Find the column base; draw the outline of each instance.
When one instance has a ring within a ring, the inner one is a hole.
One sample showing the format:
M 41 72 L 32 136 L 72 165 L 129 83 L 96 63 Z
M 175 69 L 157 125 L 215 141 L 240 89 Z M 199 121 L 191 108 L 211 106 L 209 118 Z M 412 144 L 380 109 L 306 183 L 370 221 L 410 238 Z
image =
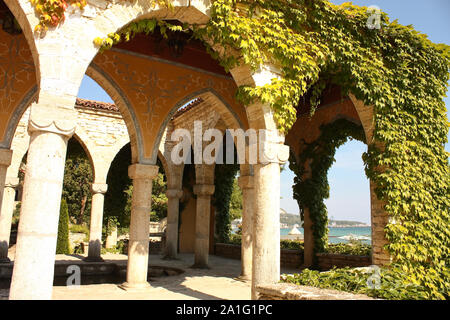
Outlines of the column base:
M 120 289 L 131 292 L 142 291 L 144 291 L 151 288 L 151 286 L 148 282 L 142 283 L 131 283 L 125 282 L 122 284 L 117 286 L 120 288 Z
M 236 280 L 244 282 L 250 282 L 251 280 L 251 276 L 241 275 L 239 277 L 235 278 Z
M 85 258 L 82 260 L 85 262 L 105 262 L 103 258 L 99 257 L 89 257 L 89 256 Z
M 6 264 L 11 263 L 11 260 L 7 257 L 5 258 L 0 258 L 0 264 Z

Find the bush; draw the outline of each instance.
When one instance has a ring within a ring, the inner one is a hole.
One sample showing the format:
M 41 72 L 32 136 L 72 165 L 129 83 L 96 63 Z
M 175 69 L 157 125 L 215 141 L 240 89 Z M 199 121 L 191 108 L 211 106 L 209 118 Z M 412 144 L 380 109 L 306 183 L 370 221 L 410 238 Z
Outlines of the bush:
M 129 241 L 125 239 L 123 240 L 118 241 L 116 246 L 112 248 L 102 248 L 101 253 L 102 251 L 102 254 L 108 253 L 119 254 L 127 254 L 128 242 Z
M 57 245 L 56 250 L 56 254 L 70 254 L 69 233 L 69 219 L 68 208 L 66 200 L 62 198 L 60 209 L 60 213 L 58 229 Z
M 280 243 L 280 248 L 283 249 L 297 250 L 304 251 L 304 246 L 303 241 L 295 240 L 281 240 Z
M 87 226 L 83 224 L 84 225 L 72 224 L 74 225 L 70 225 L 69 229 L 71 233 L 82 233 L 88 235 L 89 235 L 89 228 Z
M 361 256 L 370 256 L 372 248 L 371 245 L 352 243 L 348 244 L 344 243 L 340 243 L 336 244 L 329 244 L 323 253 L 338 254 L 343 254 Z M 280 248 L 283 249 L 297 250 L 304 251 L 304 242 L 299 240 L 280 240 Z M 241 235 L 237 234 L 231 234 L 229 239 L 226 243 L 228 244 L 241 245 Z
M 371 297 L 384 299 L 397 300 L 448 299 L 448 293 L 442 293 L 438 296 L 432 294 L 426 287 L 415 284 L 407 280 L 405 276 L 400 272 L 394 268 L 381 267 L 377 273 L 372 268 L 360 268 L 352 269 L 347 267 L 345 268 L 335 268 L 326 272 L 321 272 L 313 270 L 305 269 L 299 274 L 285 275 L 281 277 L 282 282 L 290 283 L 328 289 L 334 289 L 342 291 L 361 294 L 365 294 Z M 369 286 L 368 282 L 376 284 L 378 286 Z
M 227 243 L 229 244 L 240 245 L 241 245 L 241 235 L 235 234 L 231 234 Z
M 303 251 L 304 250 L 303 243 L 302 241 L 294 240 L 281 240 L 280 243 L 280 248 L 283 249 L 299 250 Z M 237 234 L 231 234 L 229 240 L 225 243 L 230 244 L 237 245 L 241 245 L 241 235 Z
M 361 244 L 357 244 L 359 243 L 351 244 L 340 243 L 336 244 L 329 244 L 326 248 L 324 253 L 339 254 L 355 255 L 360 256 L 370 256 L 372 248 L 371 245 Z

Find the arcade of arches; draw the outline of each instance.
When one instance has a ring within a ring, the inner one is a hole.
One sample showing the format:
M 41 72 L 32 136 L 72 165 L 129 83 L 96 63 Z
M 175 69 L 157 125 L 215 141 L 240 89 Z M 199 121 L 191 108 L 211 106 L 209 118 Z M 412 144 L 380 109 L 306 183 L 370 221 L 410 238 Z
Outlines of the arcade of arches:
M 302 151 L 301 142 L 312 142 L 320 136 L 320 126 L 343 118 L 363 127 L 367 143 L 371 141 L 373 129 L 372 109 L 353 97 L 342 97 L 332 92 L 327 95 L 311 120 L 306 114 L 299 117 L 286 138 L 277 131 L 269 105 L 256 102 L 244 108 L 235 98 L 237 87 L 244 84 L 254 86 L 264 85 L 279 75 L 271 65 L 254 72 L 244 65 L 227 73 L 210 57 L 201 43 L 194 40 L 186 44 L 181 55 L 172 53 L 170 46 L 146 36 L 138 36 L 128 43 L 118 45 L 100 54 L 92 39 L 118 30 L 129 22 L 148 17 L 192 23 L 209 21 L 205 1 L 177 1 L 173 11 L 151 8 L 140 3 L 125 8 L 117 5 L 105 6 L 96 1 L 88 1 L 88 9 L 78 15 L 68 15 L 65 23 L 43 37 L 35 37 L 31 31 L 38 22 L 30 2 L 23 0 L 5 0 L 7 7 L 1 2 L 2 11 L 10 10 L 21 26 L 23 33 L 13 34 L 0 30 L 0 69 L 4 76 L 0 81 L 0 193 L 1 209 L 0 232 L 3 256 L 9 234 L 11 210 L 11 195 L 17 182 L 18 160 L 28 151 L 19 228 L 10 295 L 10 299 L 46 299 L 51 298 L 57 229 L 67 142 L 73 135 L 77 136 L 89 154 L 94 170 L 91 230 L 91 243 L 101 243 L 101 219 L 103 207 L 103 194 L 107 191 L 106 178 L 111 161 L 124 144 L 131 142 L 132 164 L 128 169 L 134 188 L 131 215 L 126 289 L 147 287 L 149 213 L 151 206 L 152 179 L 157 175 L 156 161 L 159 156 L 165 167 L 168 183 L 168 200 L 167 255 L 176 257 L 178 238 L 178 201 L 182 195 L 181 186 L 183 166 L 171 164 L 169 158 L 174 142 L 168 140 L 171 130 L 180 127 L 191 130 L 193 121 L 202 120 L 204 128 L 263 129 L 274 132 L 274 139 L 261 146 L 275 152 L 276 156 L 271 162 L 240 166 L 240 184 L 244 192 L 243 217 L 242 276 L 252 281 L 252 298 L 257 298 L 256 285 L 278 282 L 280 277 L 279 217 L 280 197 L 279 189 L 280 165 L 288 160 L 288 148 L 296 158 Z M 214 165 L 197 165 L 194 192 L 197 196 L 194 247 L 196 266 L 207 266 L 209 248 L 210 200 L 214 190 Z M 388 218 L 371 185 L 373 264 L 389 263 L 389 257 L 383 249 L 385 241 L 383 230 Z M 117 107 L 90 109 L 80 100 L 76 104 L 76 97 L 84 73 L 100 84 L 113 99 Z M 104 129 L 108 122 L 91 120 L 99 113 L 108 114 L 112 123 L 121 123 L 126 128 L 106 137 Z M 314 241 L 310 236 L 310 220 L 305 213 L 305 263 L 311 263 Z M 189 111 L 176 114 L 178 109 L 195 99 L 199 102 Z M 100 247 L 90 246 L 89 256 L 94 260 L 100 258 Z M 28 117 L 27 128 L 20 125 L 21 116 Z

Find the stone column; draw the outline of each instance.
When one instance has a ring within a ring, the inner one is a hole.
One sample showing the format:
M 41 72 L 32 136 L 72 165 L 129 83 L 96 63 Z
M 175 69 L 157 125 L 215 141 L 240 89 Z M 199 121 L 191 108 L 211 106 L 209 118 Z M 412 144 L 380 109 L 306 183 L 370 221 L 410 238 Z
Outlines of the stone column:
M 112 230 L 110 230 L 110 234 L 106 236 L 106 242 L 105 246 L 107 249 L 114 248 L 117 244 L 118 233 L 117 226 Z
M 101 262 L 105 261 L 101 258 L 102 236 L 103 210 L 104 210 L 104 195 L 107 191 L 108 184 L 103 183 L 93 183 L 91 189 L 93 194 L 92 195 L 91 215 L 90 222 L 90 235 L 88 251 L 88 256 L 83 260 L 90 262 Z
M 7 172 L 7 170 L 10 165 L 11 164 L 13 151 L 9 149 L 0 149 L 0 208 L 2 207 L 3 195 L 4 191 Z
M 195 247 L 194 253 L 195 257 L 193 268 L 208 268 L 209 245 L 211 202 L 211 196 L 214 194 L 215 186 L 203 184 L 194 186 L 194 194 L 197 194 L 196 205 Z
M 303 266 L 308 268 L 312 266 L 314 262 L 314 236 L 312 228 L 313 223 L 312 222 L 310 215 L 310 210 L 309 208 L 305 208 L 303 214 L 304 244 L 304 261 Z
M 254 206 L 255 195 L 254 190 L 254 185 L 253 176 L 240 176 L 238 182 L 243 194 L 242 230 L 241 253 L 241 272 L 240 279 L 245 280 L 251 280 L 252 274 L 252 225 Z
M 384 202 L 379 200 L 375 192 L 375 184 L 371 180 L 370 182 L 371 213 L 372 247 L 372 264 L 377 265 L 385 265 L 390 263 L 391 259 L 389 254 L 384 248 L 385 245 L 388 244 L 388 240 L 386 238 L 384 229 L 389 222 L 389 217 L 388 213 L 384 209 Z
M 58 225 L 67 146 L 67 141 L 74 134 L 77 114 L 73 108 L 56 106 L 61 105 L 67 106 L 73 100 L 56 97 L 46 105 L 42 103 L 32 105 L 28 129 L 30 134 L 30 144 L 27 159 L 27 168 L 25 176 L 16 250 L 9 299 L 51 299 L 52 293 Z
M 252 299 L 259 299 L 255 289 L 259 285 L 277 283 L 280 279 L 280 164 L 284 163 L 289 158 L 289 148 L 285 145 L 270 141 L 260 142 L 260 155 L 259 164 L 254 165 L 255 205 L 253 220 L 253 242 L 252 281 Z
M 1 203 L 0 226 L 0 263 L 8 263 L 11 261 L 8 257 L 9 242 L 11 230 L 11 226 L 14 209 L 16 188 L 19 184 L 19 177 L 7 177 L 6 179 L 3 197 L 3 202 Z
M 131 214 L 130 229 L 128 252 L 127 281 L 119 287 L 126 290 L 144 289 L 150 287 L 147 281 L 148 267 L 149 243 L 149 233 L 150 221 L 151 203 L 152 187 L 153 179 L 157 176 L 159 167 L 154 165 L 133 164 L 129 168 L 129 175 L 133 182 L 133 190 Z
M 309 208 L 304 208 L 303 217 L 304 241 L 304 260 L 303 267 L 311 267 L 314 263 L 314 244 L 313 223 L 311 217 Z M 311 179 L 312 175 L 311 169 L 311 165 L 312 159 L 309 159 L 305 164 L 304 173 L 302 179 L 305 180 Z
M 176 259 L 177 255 L 178 244 L 179 210 L 179 201 L 183 194 L 183 190 L 173 189 L 167 189 L 166 193 L 168 200 L 167 218 L 166 241 L 166 247 L 165 258 L 170 259 Z

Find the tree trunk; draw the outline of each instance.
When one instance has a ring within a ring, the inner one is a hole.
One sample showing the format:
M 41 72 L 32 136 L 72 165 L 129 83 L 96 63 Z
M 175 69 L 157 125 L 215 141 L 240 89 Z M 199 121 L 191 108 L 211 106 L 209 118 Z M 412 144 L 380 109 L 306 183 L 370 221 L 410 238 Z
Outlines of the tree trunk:
M 81 206 L 79 218 L 79 224 L 83 224 L 84 220 L 84 213 L 87 201 L 87 195 L 84 195 L 81 202 Z

